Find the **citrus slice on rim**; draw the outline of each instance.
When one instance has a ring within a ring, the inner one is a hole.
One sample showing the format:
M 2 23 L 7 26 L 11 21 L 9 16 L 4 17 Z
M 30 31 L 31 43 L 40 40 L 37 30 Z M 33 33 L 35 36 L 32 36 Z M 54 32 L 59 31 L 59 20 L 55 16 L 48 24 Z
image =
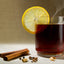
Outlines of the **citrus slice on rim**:
M 27 9 L 24 13 L 22 17 L 22 24 L 25 29 L 29 32 L 33 34 L 35 34 L 36 30 L 36 26 L 34 25 L 38 24 L 42 24 L 40 25 L 45 24 L 49 24 L 50 20 L 50 17 L 48 13 L 43 7 L 38 6 L 34 6 L 32 7 Z

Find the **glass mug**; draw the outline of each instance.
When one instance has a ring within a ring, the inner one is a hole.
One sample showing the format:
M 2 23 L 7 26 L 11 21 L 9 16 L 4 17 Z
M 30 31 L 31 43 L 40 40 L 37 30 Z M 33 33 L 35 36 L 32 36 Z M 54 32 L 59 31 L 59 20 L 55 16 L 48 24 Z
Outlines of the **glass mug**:
M 45 25 L 47 24 L 42 24 L 41 26 L 40 24 L 38 25 L 37 23 L 36 28 L 36 36 L 35 34 L 36 42 L 36 48 L 38 55 L 43 56 L 49 56 L 54 55 L 52 56 L 62 55 L 64 47 L 64 24 L 62 23 L 63 21 L 63 16 L 59 16 L 59 22 L 58 23 L 50 24 L 52 23 Z

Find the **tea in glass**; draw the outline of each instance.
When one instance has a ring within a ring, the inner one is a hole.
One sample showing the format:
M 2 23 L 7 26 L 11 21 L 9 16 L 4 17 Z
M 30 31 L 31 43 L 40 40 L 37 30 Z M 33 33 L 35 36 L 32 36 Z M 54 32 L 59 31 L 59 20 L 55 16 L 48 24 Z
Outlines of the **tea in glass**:
M 36 38 L 35 36 L 36 40 L 36 49 L 39 55 L 61 55 L 63 52 L 63 46 L 64 36 L 63 32 L 64 34 L 63 30 L 64 28 L 64 24 L 50 24 L 46 25 L 44 24 L 40 25 L 42 24 L 37 24 L 36 27 Z

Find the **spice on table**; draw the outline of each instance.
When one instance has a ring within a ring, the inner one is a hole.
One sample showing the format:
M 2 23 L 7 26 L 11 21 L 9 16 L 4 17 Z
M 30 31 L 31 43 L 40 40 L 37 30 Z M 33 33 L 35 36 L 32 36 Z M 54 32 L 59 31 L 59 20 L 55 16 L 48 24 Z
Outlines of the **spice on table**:
M 24 56 L 29 54 L 29 50 L 27 49 L 23 49 L 19 51 L 11 54 L 7 55 L 4 57 L 2 58 L 6 61 L 9 61 L 13 59 L 15 59 L 21 56 Z
M 21 60 L 24 62 L 28 62 L 28 60 L 29 59 L 25 58 Z
M 34 58 L 30 56 L 29 55 L 29 59 L 32 60 Z
M 23 60 L 25 57 L 26 56 L 23 56 Z
M 37 62 L 38 58 L 37 57 L 34 58 Z
M 4 53 L 0 53 L 0 57 L 4 58 L 6 56 L 14 53 L 17 53 L 17 52 L 22 52 L 22 50 L 24 50 L 24 55 L 29 55 L 29 50 L 28 49 L 21 49 L 21 50 L 17 50 L 17 51 L 4 52 Z M 27 51 L 27 52 L 26 51 Z M 26 53 L 25 52 L 26 52 Z M 15 56 L 15 55 L 14 55 Z
M 34 59 L 36 57 L 31 57 Z
M 38 58 L 37 57 L 33 57 L 32 61 L 30 62 L 37 62 L 38 60 Z
M 54 60 L 57 58 L 53 57 L 48 58 L 52 61 L 56 61 Z
M 21 56 L 19 59 L 21 60 Z
M 34 59 L 31 61 L 35 62 L 38 60 Z

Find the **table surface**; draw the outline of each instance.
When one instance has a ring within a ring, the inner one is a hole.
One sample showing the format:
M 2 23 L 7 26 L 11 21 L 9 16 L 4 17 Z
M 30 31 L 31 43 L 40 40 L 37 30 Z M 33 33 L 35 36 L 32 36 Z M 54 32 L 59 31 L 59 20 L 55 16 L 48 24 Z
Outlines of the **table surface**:
M 4 61 L 1 57 L 0 60 L 0 64 L 64 64 L 64 57 L 60 57 L 54 61 L 50 61 L 49 58 L 42 57 L 38 56 L 36 51 L 35 48 L 35 44 L 0 44 L 0 53 L 12 51 L 18 50 L 22 49 L 27 48 L 30 50 L 30 54 L 32 54 L 30 56 L 33 56 L 38 57 L 38 61 L 36 62 L 31 63 L 31 60 L 27 61 L 29 62 L 24 63 L 20 60 L 19 59 L 19 58 L 9 61 Z M 30 57 L 28 56 L 26 56 L 26 58 Z

